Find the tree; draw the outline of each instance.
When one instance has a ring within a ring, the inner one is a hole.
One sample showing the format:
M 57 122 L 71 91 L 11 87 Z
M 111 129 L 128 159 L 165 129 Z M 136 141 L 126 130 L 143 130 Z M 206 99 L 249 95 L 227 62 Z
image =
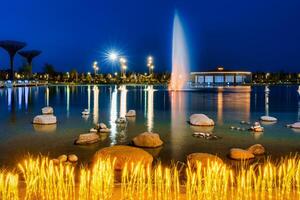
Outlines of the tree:
M 14 78 L 14 59 L 15 55 L 18 51 L 26 46 L 26 43 L 17 41 L 6 40 L 4 41 L 0 41 L 0 47 L 1 47 L 7 51 L 10 57 L 10 79 L 13 80 Z
M 75 79 L 75 82 L 78 82 L 78 73 L 76 69 L 72 69 L 70 73 L 70 77 L 73 82 Z
M 54 68 L 53 65 L 46 63 L 44 66 L 44 70 L 43 68 L 44 73 L 48 74 L 51 78 L 52 77 L 56 74 L 56 72 Z
M 27 61 L 28 66 L 30 71 L 29 72 L 30 77 L 32 74 L 32 62 L 33 58 L 34 58 L 41 54 L 41 51 L 35 50 L 29 50 L 25 51 L 22 51 L 18 52 L 18 54 L 25 58 Z

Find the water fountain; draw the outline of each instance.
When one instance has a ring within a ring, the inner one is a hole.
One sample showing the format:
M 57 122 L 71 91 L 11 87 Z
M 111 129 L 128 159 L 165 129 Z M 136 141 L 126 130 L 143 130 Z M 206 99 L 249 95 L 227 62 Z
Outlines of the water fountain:
M 174 20 L 173 25 L 173 31 L 172 52 L 172 68 L 171 81 L 169 87 L 170 90 L 183 90 L 186 84 L 189 79 L 189 70 L 188 55 L 184 32 L 181 20 L 177 12 L 175 12 Z

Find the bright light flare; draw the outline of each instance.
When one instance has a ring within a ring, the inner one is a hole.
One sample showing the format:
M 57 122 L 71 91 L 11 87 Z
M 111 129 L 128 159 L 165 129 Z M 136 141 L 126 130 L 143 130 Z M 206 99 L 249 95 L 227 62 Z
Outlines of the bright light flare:
M 113 62 L 115 62 L 118 58 L 119 57 L 117 53 L 115 52 L 110 52 L 108 55 L 109 60 Z

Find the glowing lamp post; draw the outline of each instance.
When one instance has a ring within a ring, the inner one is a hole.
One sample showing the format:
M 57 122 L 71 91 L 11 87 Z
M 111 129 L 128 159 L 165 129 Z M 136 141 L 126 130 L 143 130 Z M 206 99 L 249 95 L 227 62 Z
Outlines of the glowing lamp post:
M 150 55 L 147 59 L 147 66 L 149 70 L 149 75 L 152 75 L 153 74 L 154 66 L 153 57 L 151 56 Z
M 121 75 L 122 77 L 126 77 L 126 71 L 127 67 L 126 62 L 127 62 L 125 58 L 121 57 L 120 59 L 121 71 Z
M 93 64 L 93 66 L 95 77 L 97 74 L 98 69 L 99 71 L 98 63 L 96 60 Z

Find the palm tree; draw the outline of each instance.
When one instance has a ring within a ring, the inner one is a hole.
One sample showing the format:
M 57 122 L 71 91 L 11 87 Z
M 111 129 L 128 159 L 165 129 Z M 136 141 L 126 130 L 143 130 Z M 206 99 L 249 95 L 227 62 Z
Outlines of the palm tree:
M 18 54 L 25 58 L 27 61 L 28 66 L 29 66 L 30 71 L 29 73 L 31 78 L 32 74 L 32 59 L 41 54 L 41 51 L 37 50 L 28 50 L 26 51 L 22 51 L 18 52 Z
M 26 43 L 17 41 L 5 40 L 4 41 L 0 41 L 0 47 L 1 47 L 7 51 L 10 57 L 10 79 L 13 80 L 14 78 L 14 57 L 15 55 L 18 51 L 26 46 Z

